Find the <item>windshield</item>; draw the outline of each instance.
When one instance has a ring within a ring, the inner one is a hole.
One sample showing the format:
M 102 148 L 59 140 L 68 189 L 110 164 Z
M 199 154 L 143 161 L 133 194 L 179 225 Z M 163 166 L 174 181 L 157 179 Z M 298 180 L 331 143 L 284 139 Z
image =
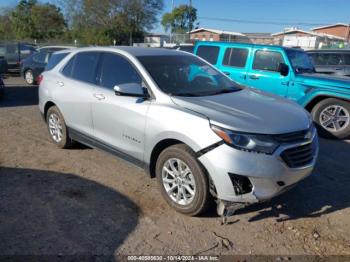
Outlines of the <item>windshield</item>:
M 180 96 L 206 96 L 234 92 L 242 89 L 237 84 L 215 69 L 199 59 L 193 56 L 187 55 L 172 55 L 168 56 L 142 56 L 138 57 L 139 60 L 150 74 L 161 90 L 169 95 Z
M 306 52 L 299 50 L 286 50 L 287 55 L 292 64 L 293 67 L 296 73 L 311 73 L 315 72 L 314 67 L 314 65 L 312 61 Z

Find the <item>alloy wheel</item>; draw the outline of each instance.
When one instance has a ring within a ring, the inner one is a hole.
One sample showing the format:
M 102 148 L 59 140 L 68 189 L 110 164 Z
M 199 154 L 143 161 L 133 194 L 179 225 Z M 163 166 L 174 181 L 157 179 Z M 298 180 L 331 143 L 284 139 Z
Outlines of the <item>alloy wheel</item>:
M 31 71 L 27 71 L 25 74 L 25 79 L 28 84 L 33 84 L 34 82 L 34 77 Z
M 343 130 L 348 127 L 350 120 L 350 116 L 348 110 L 342 106 L 338 105 L 331 105 L 322 110 L 320 114 L 320 123 L 325 130 L 332 132 L 338 132 Z
M 162 171 L 162 181 L 166 192 L 171 199 L 176 203 L 180 205 L 189 205 L 193 200 L 196 194 L 196 185 L 194 177 L 191 170 L 186 163 L 181 160 L 177 158 L 171 158 L 166 161 L 163 166 Z
M 53 140 L 58 143 L 61 142 L 63 136 L 62 125 L 60 119 L 58 115 L 54 113 L 50 114 L 48 122 L 49 122 L 49 128 L 50 134 Z

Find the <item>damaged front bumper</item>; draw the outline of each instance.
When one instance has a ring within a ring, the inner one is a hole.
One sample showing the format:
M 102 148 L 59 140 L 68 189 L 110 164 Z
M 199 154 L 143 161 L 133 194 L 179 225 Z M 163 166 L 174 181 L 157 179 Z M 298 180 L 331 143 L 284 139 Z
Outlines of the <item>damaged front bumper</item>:
M 236 149 L 224 144 L 217 147 L 199 157 L 199 160 L 207 170 L 215 187 L 216 197 L 228 207 L 232 203 L 238 203 L 245 205 L 268 200 L 286 191 L 295 185 L 296 183 L 310 175 L 315 165 L 318 153 L 318 141 L 316 131 L 310 140 L 302 142 L 289 144 L 282 144 L 272 155 L 248 152 Z

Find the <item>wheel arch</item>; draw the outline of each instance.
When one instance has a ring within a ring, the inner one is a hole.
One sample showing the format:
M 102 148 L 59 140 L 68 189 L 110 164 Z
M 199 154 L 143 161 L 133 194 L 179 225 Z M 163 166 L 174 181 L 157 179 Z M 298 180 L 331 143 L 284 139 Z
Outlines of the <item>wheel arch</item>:
M 152 150 L 150 157 L 150 161 L 148 166 L 148 170 L 147 170 L 151 178 L 157 177 L 156 176 L 156 163 L 158 158 L 162 151 L 171 146 L 178 144 L 184 144 L 188 146 L 187 144 L 180 140 L 172 138 L 168 138 L 160 141 L 156 144 Z
M 342 100 L 350 103 L 350 100 L 347 99 L 342 97 L 329 95 L 328 95 L 321 94 L 314 97 L 305 105 L 305 109 L 309 112 L 311 112 L 314 107 L 320 102 L 326 99 L 328 99 L 330 98 Z
M 45 104 L 44 109 L 44 119 L 46 120 L 48 110 L 53 106 L 57 106 L 56 105 L 55 103 L 51 101 L 47 101 Z

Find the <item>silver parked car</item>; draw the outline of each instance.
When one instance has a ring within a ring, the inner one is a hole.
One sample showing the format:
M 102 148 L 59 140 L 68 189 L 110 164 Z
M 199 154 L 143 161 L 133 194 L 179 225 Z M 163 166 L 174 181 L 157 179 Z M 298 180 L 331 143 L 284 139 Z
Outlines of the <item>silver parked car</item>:
M 227 214 L 236 203 L 248 204 L 270 199 L 284 191 L 310 174 L 315 164 L 318 152 L 318 138 L 310 116 L 303 108 L 287 100 L 249 88 L 240 86 L 200 58 L 185 52 L 162 49 L 123 47 L 92 47 L 72 50 L 54 67 L 44 72 L 39 91 L 39 107 L 47 123 L 49 132 L 53 142 L 61 148 L 68 148 L 75 141 L 110 152 L 143 168 L 153 177 L 157 177 L 162 194 L 171 207 L 182 213 L 190 215 L 196 215 L 204 211 L 213 198 L 217 200 L 219 214 Z

